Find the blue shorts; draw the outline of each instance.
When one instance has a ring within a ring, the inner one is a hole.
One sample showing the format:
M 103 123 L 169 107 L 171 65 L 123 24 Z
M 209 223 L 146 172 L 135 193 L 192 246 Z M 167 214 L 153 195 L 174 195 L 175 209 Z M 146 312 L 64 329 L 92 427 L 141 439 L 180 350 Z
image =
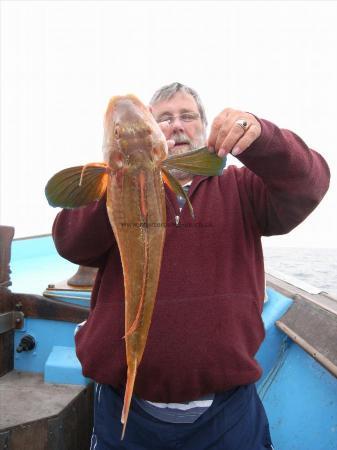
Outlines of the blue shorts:
M 216 395 L 212 406 L 193 423 L 170 424 L 154 418 L 133 402 L 129 414 L 124 440 L 121 442 L 122 425 L 120 420 L 123 403 L 123 394 L 117 392 L 109 386 L 100 384 L 96 386 L 95 395 L 95 407 L 94 426 L 90 450 L 178 450 L 260 450 L 273 449 L 269 430 L 269 426 L 265 411 L 257 392 L 254 384 L 240 387 L 232 391 L 230 397 L 225 393 Z

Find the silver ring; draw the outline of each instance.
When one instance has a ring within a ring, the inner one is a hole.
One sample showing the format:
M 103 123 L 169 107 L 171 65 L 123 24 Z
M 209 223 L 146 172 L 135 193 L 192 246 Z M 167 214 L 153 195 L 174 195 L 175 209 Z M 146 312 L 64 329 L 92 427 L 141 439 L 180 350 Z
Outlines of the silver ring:
M 244 119 L 238 119 L 235 123 L 238 125 L 245 131 L 247 130 L 249 125 L 248 126 L 248 122 Z

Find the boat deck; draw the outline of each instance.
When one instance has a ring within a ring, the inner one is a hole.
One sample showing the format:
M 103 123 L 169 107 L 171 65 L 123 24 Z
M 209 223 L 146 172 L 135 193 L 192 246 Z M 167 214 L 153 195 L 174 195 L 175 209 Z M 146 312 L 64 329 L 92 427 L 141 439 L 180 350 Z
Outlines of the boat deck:
M 74 448 L 86 448 L 92 426 L 90 413 L 86 412 L 92 403 L 92 385 L 88 387 L 74 385 L 46 384 L 43 379 L 43 374 L 12 371 L 0 378 L 0 448 L 21 449 L 32 449 L 34 444 L 34 450 L 46 449 L 53 450 L 60 450 Z M 79 429 L 83 431 L 81 437 L 75 431 Z
M 12 371 L 0 378 L 0 405 L 6 405 L 6 414 L 0 413 L 0 430 L 14 427 L 18 425 L 43 419 L 47 417 L 56 416 L 74 399 L 82 392 L 84 386 L 76 385 L 64 385 L 48 384 L 44 382 L 43 374 L 24 372 Z

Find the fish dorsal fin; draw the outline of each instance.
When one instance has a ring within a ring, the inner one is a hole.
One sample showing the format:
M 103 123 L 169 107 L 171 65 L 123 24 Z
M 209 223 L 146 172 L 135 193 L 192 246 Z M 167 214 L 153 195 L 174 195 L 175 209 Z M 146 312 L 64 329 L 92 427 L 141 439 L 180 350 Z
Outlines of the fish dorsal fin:
M 162 176 L 164 181 L 168 186 L 175 194 L 185 198 L 187 204 L 189 208 L 191 215 L 193 219 L 195 218 L 193 208 L 191 203 L 187 194 L 180 184 L 169 172 L 169 171 L 162 167 L 161 168 Z
M 193 150 L 182 154 L 170 156 L 162 162 L 162 167 L 169 169 L 177 169 L 195 175 L 203 175 L 208 176 L 221 175 L 226 163 L 226 158 L 220 158 L 215 153 L 211 153 L 206 146 L 197 150 Z
M 54 207 L 60 207 L 70 209 L 85 206 L 92 202 L 100 199 L 104 194 L 106 190 L 109 170 L 107 164 L 101 163 L 91 163 L 84 166 L 78 166 L 65 169 L 55 174 L 48 182 L 45 189 L 45 194 L 50 205 Z

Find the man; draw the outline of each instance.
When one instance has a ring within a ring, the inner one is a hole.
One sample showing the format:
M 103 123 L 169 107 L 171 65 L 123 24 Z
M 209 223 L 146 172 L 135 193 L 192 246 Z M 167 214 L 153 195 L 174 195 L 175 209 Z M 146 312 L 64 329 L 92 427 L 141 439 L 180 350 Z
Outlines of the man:
M 160 278 L 155 308 L 146 349 L 138 371 L 134 396 L 124 440 L 120 442 L 121 428 L 120 423 L 126 368 L 123 334 L 123 276 L 118 251 L 107 216 L 103 200 L 80 210 L 62 211 L 56 219 L 53 231 L 55 243 L 61 255 L 79 264 L 99 267 L 88 320 L 76 335 L 77 352 L 85 374 L 96 380 L 95 421 L 91 448 L 97 450 L 120 449 L 169 449 L 200 450 L 204 449 L 259 450 L 272 447 L 267 418 L 254 385 L 262 373 L 254 357 L 264 337 L 264 330 L 261 318 L 264 294 L 264 274 L 261 236 L 286 233 L 299 224 L 316 207 L 328 188 L 329 169 L 321 156 L 308 148 L 302 140 L 290 131 L 281 130 L 271 123 L 241 111 L 226 109 L 213 121 L 207 143 L 210 150 L 222 157 L 230 152 L 244 164 L 244 168 L 229 166 L 220 177 L 190 176 L 180 172 L 174 174 L 189 193 L 196 218 L 194 222 L 181 200 L 167 190 L 167 230 Z M 151 101 L 152 113 L 164 132 L 171 154 L 181 153 L 206 145 L 206 115 L 197 93 L 184 85 L 174 83 L 157 91 Z

